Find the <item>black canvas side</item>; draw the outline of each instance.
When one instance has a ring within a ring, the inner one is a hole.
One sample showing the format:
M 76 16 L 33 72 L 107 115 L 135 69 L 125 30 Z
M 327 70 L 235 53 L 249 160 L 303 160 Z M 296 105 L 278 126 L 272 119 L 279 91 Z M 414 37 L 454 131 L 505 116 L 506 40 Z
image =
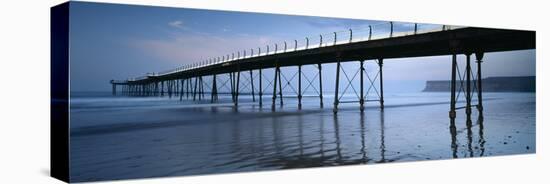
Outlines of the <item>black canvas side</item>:
M 70 170 L 69 163 L 69 1 L 51 8 L 51 31 L 50 35 L 51 39 L 50 43 L 51 61 L 51 87 L 51 95 L 50 144 L 50 162 L 51 176 L 65 182 L 69 182 L 69 174 Z

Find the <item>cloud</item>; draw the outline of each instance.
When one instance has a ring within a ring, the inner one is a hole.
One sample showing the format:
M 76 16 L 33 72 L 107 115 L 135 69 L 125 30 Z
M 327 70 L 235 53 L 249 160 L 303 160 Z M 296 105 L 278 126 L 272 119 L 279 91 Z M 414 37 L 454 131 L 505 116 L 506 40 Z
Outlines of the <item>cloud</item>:
M 305 23 L 310 26 L 315 28 L 322 29 L 328 29 L 345 30 L 351 28 L 357 28 L 368 27 L 369 24 L 378 24 L 382 22 L 376 21 L 367 20 L 349 19 L 330 18 L 322 17 L 313 17 L 311 18 L 306 20 Z
M 174 21 L 168 23 L 169 26 L 181 29 L 185 29 L 183 22 L 184 21 L 178 20 Z
M 239 51 L 240 53 L 245 49 L 248 56 L 252 48 L 256 54 L 258 46 L 262 46 L 262 52 L 266 43 L 270 43 L 270 40 L 275 40 L 274 38 L 270 37 L 247 35 L 240 35 L 223 37 L 205 34 L 175 33 L 168 37 L 163 39 L 137 39 L 130 42 L 131 47 L 138 49 L 138 52 L 145 53 L 151 57 L 156 58 L 156 62 L 165 62 L 171 65 L 176 66 L 202 61 L 213 58 L 222 57 L 227 57 L 228 54 L 235 53 L 235 57 Z

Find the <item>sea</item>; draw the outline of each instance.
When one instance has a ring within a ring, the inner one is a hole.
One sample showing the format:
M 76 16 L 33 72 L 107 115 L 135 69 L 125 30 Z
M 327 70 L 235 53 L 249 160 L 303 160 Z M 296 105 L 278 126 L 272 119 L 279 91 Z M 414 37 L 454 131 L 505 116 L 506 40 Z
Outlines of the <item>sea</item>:
M 181 101 L 179 97 L 140 97 L 114 96 L 109 92 L 72 92 L 70 100 L 70 177 L 72 182 L 111 180 L 152 177 L 179 176 L 333 166 L 466 158 L 521 154 L 532 154 L 536 152 L 536 97 L 535 93 L 483 93 L 483 113 L 473 108 L 471 118 L 467 118 L 464 109 L 457 110 L 457 116 L 454 123 L 449 119 L 450 92 L 430 92 L 388 93 L 384 94 L 385 105 L 382 111 L 376 96 L 369 96 L 362 113 L 355 94 L 344 94 L 340 100 L 347 103 L 340 103 L 337 114 L 333 113 L 334 96 L 329 92 L 323 95 L 324 107 L 320 108 L 320 98 L 312 94 L 303 98 L 302 109 L 298 108 L 298 99 L 291 96 L 284 97 L 282 106 L 279 97 L 272 109 L 272 95 L 264 94 L 261 107 L 258 96 L 241 95 L 237 107 L 233 104 L 230 95 L 219 95 L 219 102 L 211 103 L 209 94 L 200 100 L 184 95 Z M 465 102 L 461 96 L 456 107 L 464 106 Z M 475 97 L 472 103 L 478 104 Z

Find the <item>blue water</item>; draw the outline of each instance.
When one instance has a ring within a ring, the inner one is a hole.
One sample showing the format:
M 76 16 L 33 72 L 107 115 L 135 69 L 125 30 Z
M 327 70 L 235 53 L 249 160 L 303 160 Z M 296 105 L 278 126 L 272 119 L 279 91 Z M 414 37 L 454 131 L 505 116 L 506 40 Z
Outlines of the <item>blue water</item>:
M 303 108 L 299 111 L 296 98 L 284 98 L 284 106 L 277 104 L 275 109 L 271 109 L 271 95 L 265 95 L 263 99 L 264 105 L 260 106 L 249 96 L 242 96 L 238 107 L 234 107 L 229 96 L 220 96 L 220 102 L 211 105 L 210 100 L 196 101 L 185 99 L 162 97 L 114 97 L 107 93 L 73 93 L 70 100 L 71 122 L 71 181 L 89 181 L 218 173 L 357 164 L 367 164 L 502 155 L 535 153 L 535 93 L 484 93 L 484 112 L 481 120 L 475 107 L 472 116 L 472 126 L 467 126 L 464 110 L 457 110 L 456 132 L 450 131 L 449 108 L 449 93 L 405 93 L 385 94 L 385 110 L 380 110 L 378 102 L 367 102 L 365 111 L 361 113 L 357 103 L 345 103 L 340 105 L 338 114 L 334 115 L 332 111 L 333 96 L 325 93 L 324 108 L 319 108 L 319 99 L 314 97 L 304 98 Z M 345 101 L 357 100 L 354 94 L 347 94 L 340 100 Z M 464 102 L 460 100 L 458 106 L 463 106 Z M 368 99 L 377 99 L 375 94 Z

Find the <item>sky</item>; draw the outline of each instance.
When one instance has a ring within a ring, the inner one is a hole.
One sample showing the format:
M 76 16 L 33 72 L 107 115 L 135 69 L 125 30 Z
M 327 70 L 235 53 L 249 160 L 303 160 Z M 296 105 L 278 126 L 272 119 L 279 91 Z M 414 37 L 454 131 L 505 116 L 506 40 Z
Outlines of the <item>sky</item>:
M 361 35 L 369 25 L 373 25 L 374 34 L 387 32 L 387 21 L 377 21 L 269 14 L 175 8 L 80 2 L 72 2 L 70 14 L 70 59 L 71 91 L 111 91 L 110 80 L 124 80 L 128 78 L 141 76 L 147 73 L 164 71 L 184 65 L 212 58 L 224 56 L 238 51 L 262 48 L 262 51 L 268 44 L 273 50 L 275 42 L 281 46 L 284 40 L 292 45 L 294 39 L 304 42 L 305 37 L 318 38 L 320 33 L 330 35 L 334 30 L 345 34 L 348 29 L 358 30 L 353 35 Z M 451 56 L 435 56 L 384 60 L 384 73 L 385 91 L 419 91 L 426 80 L 450 80 Z M 483 77 L 498 76 L 535 76 L 535 50 L 525 50 L 512 52 L 486 53 L 482 67 Z M 333 88 L 334 74 L 336 70 L 334 64 L 327 64 L 323 69 L 323 77 L 328 84 L 324 84 L 325 88 Z M 412 24 L 395 24 L 394 31 L 410 30 Z M 368 61 L 367 70 L 374 76 L 377 69 L 373 61 Z M 343 66 L 351 73 L 358 67 L 357 63 L 347 63 Z M 440 26 L 423 24 L 418 29 L 424 29 Z M 459 63 L 463 63 L 465 57 L 459 56 Z

